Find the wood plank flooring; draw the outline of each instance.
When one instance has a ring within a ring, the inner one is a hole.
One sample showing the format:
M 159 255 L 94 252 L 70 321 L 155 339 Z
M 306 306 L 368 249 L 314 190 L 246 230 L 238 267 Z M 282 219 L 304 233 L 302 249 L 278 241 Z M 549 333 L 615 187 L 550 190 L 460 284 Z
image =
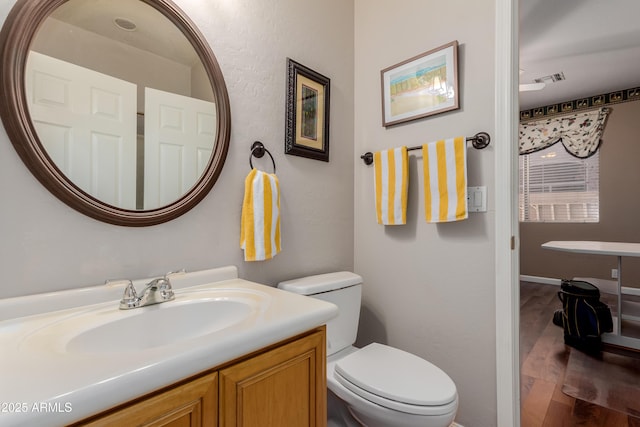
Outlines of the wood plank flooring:
M 574 426 L 593 427 L 640 427 L 640 418 L 634 417 L 571 397 L 562 393 L 562 388 L 565 371 L 571 348 L 564 345 L 562 329 L 552 323 L 553 312 L 562 306 L 557 297 L 559 286 L 522 282 L 520 289 L 520 356 L 521 390 L 521 427 L 570 427 Z M 615 311 L 615 297 L 603 294 L 602 299 Z

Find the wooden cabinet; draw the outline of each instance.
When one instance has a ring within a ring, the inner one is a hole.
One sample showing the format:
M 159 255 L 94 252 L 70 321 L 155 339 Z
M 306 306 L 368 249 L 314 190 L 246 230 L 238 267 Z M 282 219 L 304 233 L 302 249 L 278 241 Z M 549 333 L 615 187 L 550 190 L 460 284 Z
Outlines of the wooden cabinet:
M 140 426 L 195 427 L 326 427 L 326 368 L 325 327 L 322 326 L 307 333 L 219 367 L 214 368 L 189 380 L 179 383 L 76 424 L 76 426 Z
M 218 375 L 216 371 L 190 381 L 173 387 L 160 393 L 133 403 L 123 408 L 84 422 L 77 425 L 94 427 L 105 426 L 196 427 L 217 426 L 217 411 Z
M 306 427 L 317 427 L 326 425 L 326 373 L 325 338 L 323 332 L 317 332 L 263 353 L 219 371 L 220 397 L 219 415 L 220 427 L 281 427 L 285 426 Z

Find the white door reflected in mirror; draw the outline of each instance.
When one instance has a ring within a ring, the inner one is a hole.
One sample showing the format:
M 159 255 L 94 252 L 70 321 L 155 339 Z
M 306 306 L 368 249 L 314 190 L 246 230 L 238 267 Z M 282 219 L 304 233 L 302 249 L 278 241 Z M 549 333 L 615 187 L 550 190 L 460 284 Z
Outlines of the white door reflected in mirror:
M 145 94 L 144 175 L 144 209 L 150 209 L 168 204 L 182 196 L 194 185 L 205 170 L 212 154 L 212 143 L 216 135 L 216 117 L 215 104 L 210 102 L 153 89 L 146 87 Z
M 29 56 L 26 69 L 25 84 L 31 118 L 44 148 L 58 168 L 83 191 L 111 205 L 134 210 L 136 206 L 136 113 L 136 86 L 128 82 L 32 51 Z
M 127 0 L 111 0 L 107 2 L 93 2 L 70 0 L 59 7 L 47 18 L 35 37 L 29 57 L 26 79 L 30 114 L 40 140 L 48 155 L 71 182 L 92 197 L 118 208 L 133 210 L 153 210 L 169 205 L 179 199 L 195 185 L 206 169 L 214 149 L 217 122 L 213 92 L 203 65 L 189 41 L 175 26 L 157 11 L 144 3 Z M 116 24 L 124 15 L 129 25 L 125 28 Z M 135 128 L 142 121 L 145 127 Z

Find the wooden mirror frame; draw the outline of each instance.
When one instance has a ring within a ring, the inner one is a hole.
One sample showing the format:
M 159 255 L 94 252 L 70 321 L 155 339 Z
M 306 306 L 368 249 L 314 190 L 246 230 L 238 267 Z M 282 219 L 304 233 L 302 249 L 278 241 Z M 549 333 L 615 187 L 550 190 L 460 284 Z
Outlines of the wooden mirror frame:
M 121 226 L 148 226 L 163 223 L 179 217 L 197 205 L 210 191 L 220 174 L 227 154 L 230 138 L 230 104 L 224 79 L 214 54 L 203 36 L 187 16 L 170 0 L 137 0 L 149 5 L 157 10 L 178 28 L 191 43 L 203 63 L 213 90 L 218 117 L 216 139 L 213 152 L 206 169 L 193 187 L 179 199 L 168 205 L 153 210 L 133 210 L 118 208 L 100 201 L 79 188 L 64 175 L 47 154 L 40 141 L 29 115 L 24 82 L 24 71 L 31 44 L 42 22 L 58 7 L 69 0 L 18 0 L 10 12 L 0 33 L 0 57 L 2 62 L 0 80 L 0 116 L 11 142 L 28 169 L 52 194 L 72 208 L 97 220 Z

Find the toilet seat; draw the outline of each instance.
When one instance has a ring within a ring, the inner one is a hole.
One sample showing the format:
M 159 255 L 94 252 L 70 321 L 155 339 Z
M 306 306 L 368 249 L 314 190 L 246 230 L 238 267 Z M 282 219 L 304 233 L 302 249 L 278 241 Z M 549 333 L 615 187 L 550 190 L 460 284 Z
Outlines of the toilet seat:
M 398 349 L 377 343 L 373 343 L 338 360 L 335 365 L 334 377 L 339 383 L 358 396 L 392 410 L 418 415 L 436 415 L 448 413 L 457 405 L 457 394 L 455 385 L 446 373 L 436 366 L 417 356 Z

